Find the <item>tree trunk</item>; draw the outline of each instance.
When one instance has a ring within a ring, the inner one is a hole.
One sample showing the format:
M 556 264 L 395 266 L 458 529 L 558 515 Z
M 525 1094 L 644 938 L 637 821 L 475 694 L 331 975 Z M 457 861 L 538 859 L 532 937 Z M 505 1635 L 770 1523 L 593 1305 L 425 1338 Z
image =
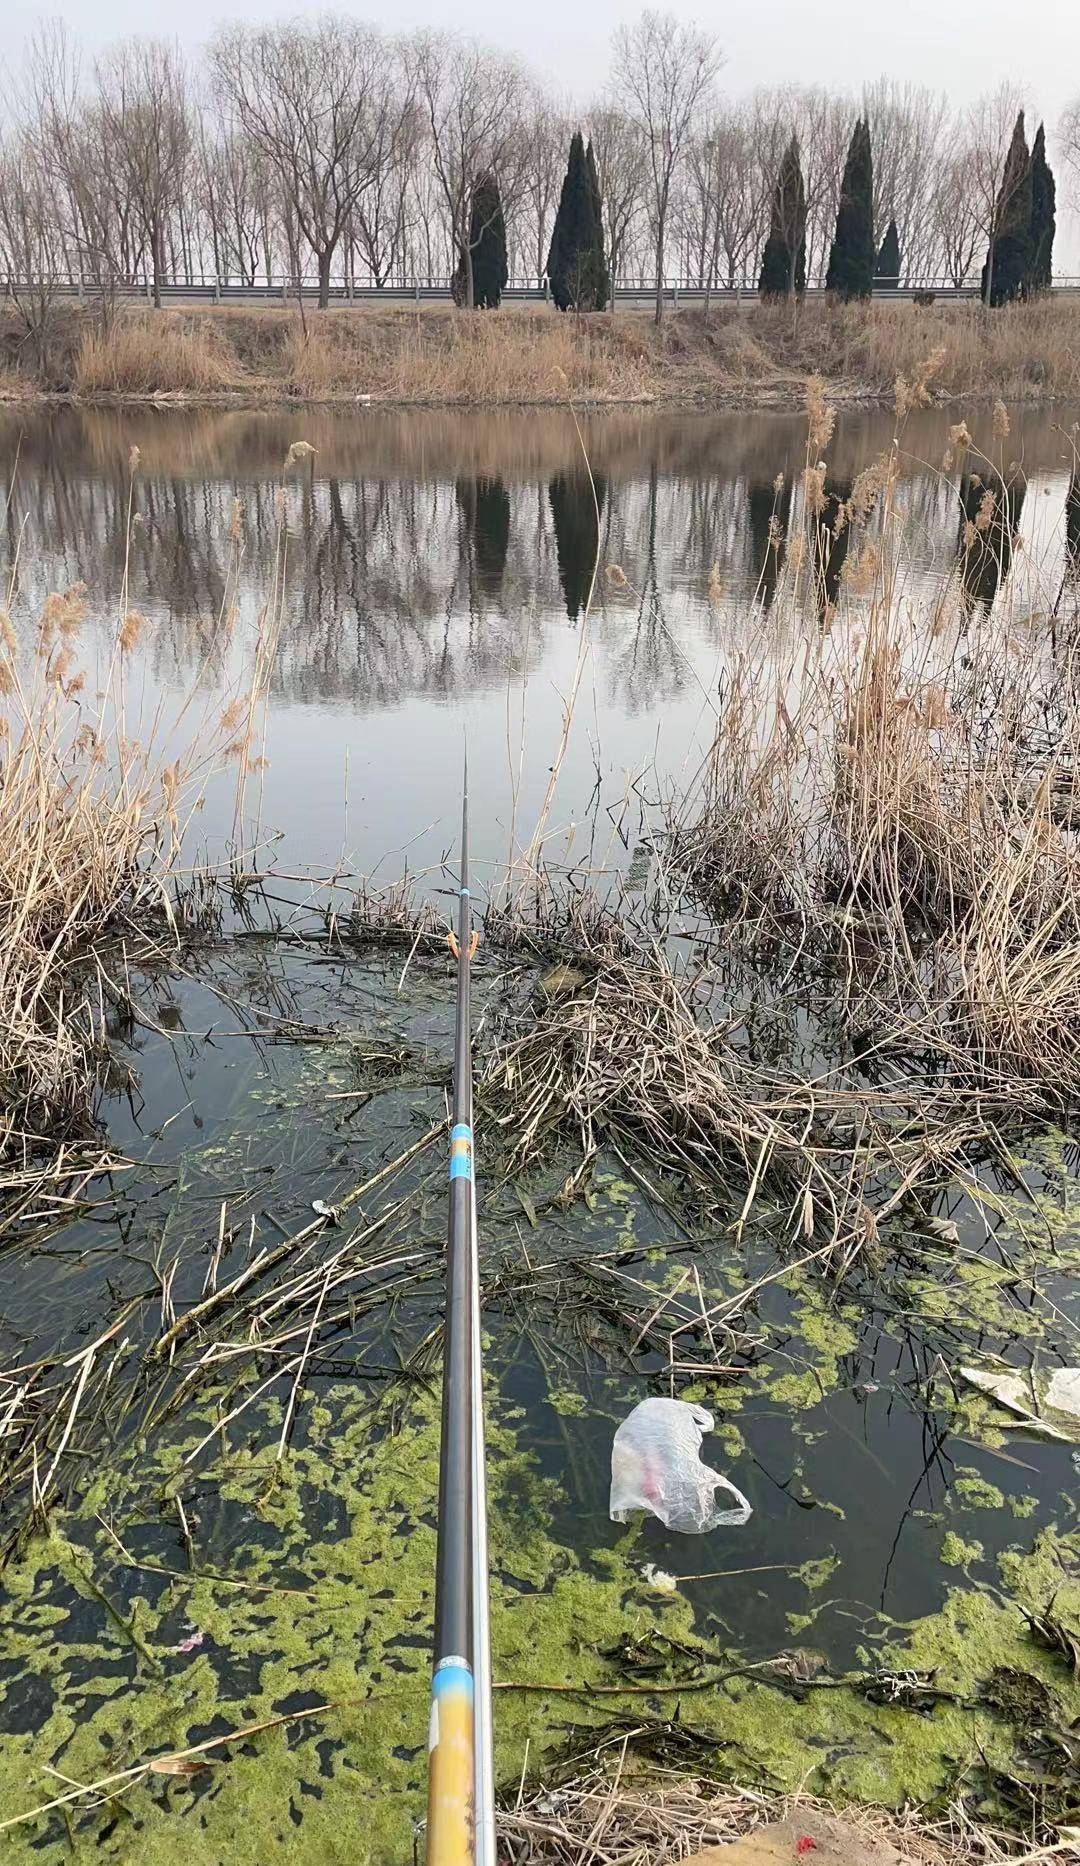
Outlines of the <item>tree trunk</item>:
M 654 321 L 656 326 L 661 326 L 663 315 L 663 269 L 665 221 L 665 215 L 663 210 L 658 216 L 655 266 L 656 264 L 656 292 Z
M 153 300 L 155 308 L 159 310 L 162 308 L 161 283 L 161 276 L 163 268 L 162 239 L 162 233 L 160 229 L 155 228 L 151 235 L 151 258 L 153 273 Z
M 320 309 L 327 309 L 329 304 L 330 276 L 332 249 L 327 249 L 318 253 L 318 305 Z

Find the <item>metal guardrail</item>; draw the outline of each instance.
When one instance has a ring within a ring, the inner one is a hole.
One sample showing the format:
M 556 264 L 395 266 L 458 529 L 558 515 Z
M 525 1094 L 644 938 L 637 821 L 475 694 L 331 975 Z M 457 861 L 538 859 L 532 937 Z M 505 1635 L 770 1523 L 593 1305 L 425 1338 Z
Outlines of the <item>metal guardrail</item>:
M 243 303 L 287 303 L 301 299 L 309 303 L 318 299 L 318 286 L 314 281 L 279 278 L 253 283 L 227 278 L 210 278 L 204 276 L 162 282 L 159 289 L 162 302 Z M 331 305 L 445 301 L 452 297 L 450 281 L 444 277 L 377 284 L 332 283 L 328 297 Z M 734 286 L 703 286 L 676 280 L 663 286 L 664 302 L 671 306 L 734 303 L 758 297 L 757 285 L 750 281 Z M 874 298 L 905 301 L 928 293 L 941 299 L 978 300 L 981 294 L 978 282 L 958 286 L 946 280 L 928 280 L 896 286 L 875 286 Z M 50 282 L 55 295 L 89 303 L 101 296 L 101 287 L 94 281 L 65 275 Z M 656 295 L 655 281 L 629 279 L 616 285 L 615 304 L 654 303 Z M 502 294 L 510 302 L 545 302 L 550 298 L 546 282 L 510 280 Z M 153 281 L 142 278 L 121 283 L 109 289 L 126 301 L 154 302 Z M 0 279 L 0 296 L 10 297 L 42 290 L 41 281 Z M 1064 276 L 1054 280 L 1050 291 L 1056 296 L 1080 294 L 1080 277 Z M 814 299 L 826 296 L 823 285 L 808 286 L 805 297 Z

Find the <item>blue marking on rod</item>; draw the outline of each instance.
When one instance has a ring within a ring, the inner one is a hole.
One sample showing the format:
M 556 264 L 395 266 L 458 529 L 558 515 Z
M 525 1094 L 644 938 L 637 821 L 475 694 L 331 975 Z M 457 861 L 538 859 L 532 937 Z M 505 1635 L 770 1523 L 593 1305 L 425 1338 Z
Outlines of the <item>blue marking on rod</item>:
M 451 1180 L 458 1178 L 473 1179 L 473 1147 L 471 1126 L 466 1123 L 459 1123 L 452 1128 L 450 1138 L 450 1157 L 449 1176 Z
M 457 1692 L 465 1693 L 471 1703 L 473 1697 L 474 1683 L 472 1668 L 463 1659 L 451 1658 L 443 1660 L 436 1668 L 432 1680 L 432 1693 L 436 1698 Z

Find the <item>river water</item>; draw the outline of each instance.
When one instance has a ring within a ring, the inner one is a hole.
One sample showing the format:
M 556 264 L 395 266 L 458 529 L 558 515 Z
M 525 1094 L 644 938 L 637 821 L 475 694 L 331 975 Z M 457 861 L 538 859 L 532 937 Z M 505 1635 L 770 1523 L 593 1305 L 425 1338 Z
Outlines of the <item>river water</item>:
M 312 877 L 410 874 L 437 897 L 446 884 L 467 738 L 477 875 L 493 886 L 538 817 L 578 664 L 582 685 L 546 835 L 552 860 L 626 866 L 654 799 L 690 781 L 706 752 L 726 678 L 761 647 L 798 519 L 807 442 L 802 417 L 771 414 L 432 412 L 7 411 L 0 413 L 0 463 L 10 487 L 4 540 L 16 628 L 28 630 L 49 590 L 87 585 L 84 654 L 103 682 L 125 585 L 143 632 L 125 667 L 130 730 L 178 734 L 181 703 L 215 719 L 242 687 L 262 609 L 280 588 L 254 771 L 239 809 L 234 774 L 211 778 L 191 832 L 212 855 L 256 848 L 294 904 Z M 713 1454 L 755 1506 L 748 1526 L 689 1543 L 648 1522 L 629 1538 L 607 1520 L 607 1463 L 613 1424 L 664 1375 L 605 1352 L 576 1281 L 531 1306 L 509 1280 L 492 1309 L 489 1351 L 497 1425 L 524 1463 L 497 1485 L 499 1571 L 518 1594 L 561 1603 L 546 1627 L 541 1675 L 571 1678 L 592 1638 L 588 1590 L 564 1596 L 570 1571 L 623 1590 L 627 1627 L 644 1628 L 650 1572 L 680 1577 L 692 1624 L 755 1661 L 795 1645 L 836 1666 L 940 1604 L 960 1576 L 993 1583 L 998 1554 L 1075 1515 L 1069 1450 L 1035 1442 L 992 1448 L 935 1412 L 926 1385 L 961 1347 L 1006 1348 L 1017 1330 L 1003 1289 L 1031 1237 L 1007 1206 L 995 1234 L 959 1187 L 942 1216 L 991 1276 L 956 1287 L 947 1308 L 884 1277 L 835 1305 L 799 1276 L 770 1287 L 756 1312 L 763 1353 L 747 1352 L 741 1385 L 700 1390 L 724 1428 Z M 40 1248 L 8 1257 L 4 1353 L 22 1361 L 74 1351 L 136 1297 L 163 1316 L 200 1299 L 215 1238 L 251 1221 L 251 1243 L 289 1232 L 440 1115 L 452 1014 L 447 967 L 423 952 L 403 979 L 401 951 L 333 965 L 316 944 L 268 938 L 241 913 L 195 957 L 137 975 L 138 1018 L 114 1018 L 116 1050 L 130 1073 L 102 1103 L 111 1145 L 134 1162 Z M 430 1417 L 402 1440 L 396 1413 L 335 1441 L 343 1373 L 367 1394 L 404 1365 L 439 1314 L 434 1282 L 344 1336 L 311 1370 L 294 1441 L 311 1460 L 302 1496 L 279 1505 L 245 1495 L 234 1463 L 274 1443 L 290 1382 L 272 1382 L 221 1486 L 190 1480 L 199 1562 L 233 1574 L 257 1550 L 272 1577 L 352 1572 L 342 1550 L 364 1548 L 371 1601 L 400 1551 L 360 1527 L 375 1509 L 399 1509 L 399 1537 L 431 1524 Z M 16 1762 L 63 1754 L 62 1717 L 90 1723 L 96 1741 L 135 1753 L 156 1725 L 102 1723 L 100 1677 L 122 1678 L 121 1709 L 146 1681 L 111 1644 L 117 1623 L 143 1628 L 158 1659 L 190 1637 L 207 1671 L 152 1698 L 168 1740 L 211 1729 L 222 1705 L 288 1708 L 336 1688 L 198 1594 L 185 1614 L 121 1565 L 102 1586 L 59 1564 L 44 1588 L 39 1651 L 30 1634 L 7 1673 Z M 962 627 L 976 628 L 1004 597 L 1064 615 L 1075 602 L 1074 410 L 1014 410 L 1007 442 L 993 436 L 988 409 L 968 415 L 976 443 L 1023 469 L 1008 557 L 965 582 L 957 470 L 944 465 L 959 410 L 917 411 L 900 434 L 898 602 L 924 605 L 954 587 Z M 609 1158 L 587 1207 L 536 1219 L 543 1184 L 503 1185 L 487 1214 L 488 1247 L 528 1285 L 533 1260 L 636 1247 L 634 1274 L 664 1290 L 684 1240 Z M 178 1458 L 212 1414 L 178 1408 L 156 1438 L 147 1409 L 108 1427 L 95 1502 L 142 1560 L 176 1566 L 187 1543 L 159 1527 Z M 1062 1136 L 1033 1136 L 1028 1181 L 1053 1217 L 1055 1261 L 1016 1326 L 1068 1355 L 1080 1233 L 1071 1158 Z M 407 1687 L 402 1732 L 422 1713 L 425 1606 L 380 1646 L 371 1605 L 342 1621 L 342 1651 L 378 1679 L 390 1644 Z M 416 1813 L 423 1736 L 336 1735 L 326 1754 L 350 1756 L 367 1788 Z M 889 413 L 844 413 L 829 446 L 830 481 L 842 494 L 897 435 Z M 711 1291 L 733 1289 L 777 1262 L 767 1234 L 736 1248 L 724 1229 L 705 1242 L 700 1271 Z M 817 635 L 861 601 L 841 553 L 784 624 Z M 203 1806 L 197 1858 L 217 1859 L 242 1817 Z M 292 1796 L 299 1860 L 340 1857 Z M 480 1012 L 494 1016 L 502 978 L 480 966 Z M 71 1497 L 73 1544 L 105 1560 Z M 334 1443 L 366 1472 L 346 1494 Z M 99 1857 L 136 1858 L 109 1825 Z M 428 1459 L 395 1491 L 410 1443 Z M 370 1056 L 380 1047 L 401 1052 L 384 1082 Z M 507 1645 L 496 1662 L 520 1670 L 523 1651 Z M 438 1192 L 423 1223 L 438 1234 Z
M 516 774 L 518 827 L 532 827 L 561 730 L 562 699 L 572 684 L 600 523 L 599 572 L 589 626 L 590 650 L 552 828 L 583 821 L 600 780 L 606 802 L 647 769 L 679 781 L 709 744 L 716 692 L 735 659 L 755 652 L 798 517 L 807 428 L 802 415 L 617 413 L 581 421 L 552 411 L 203 413 L 60 410 L 35 417 L 0 411 L 0 464 L 15 479 L 5 538 L 27 614 L 47 591 L 83 581 L 109 655 L 130 530 L 130 603 L 148 620 L 126 699 L 130 719 L 166 717 L 193 685 L 224 700 L 242 684 L 251 635 L 222 616 L 232 601 L 248 624 L 271 592 L 282 485 L 288 535 L 280 636 L 271 677 L 272 728 L 261 790 L 261 825 L 283 835 L 292 859 L 316 870 L 349 854 L 360 868 L 391 872 L 395 851 L 408 848 L 414 868 L 437 861 L 454 836 L 453 798 L 466 733 L 475 783 L 474 828 L 481 872 L 506 860 Z M 1049 587 L 1062 575 L 1074 410 L 1015 410 L 1007 443 L 995 440 L 986 408 L 970 424 L 988 457 L 1023 468 L 1014 574 Z M 901 431 L 903 565 L 898 596 L 917 602 L 959 572 L 959 470 L 941 471 L 957 409 L 913 413 Z M 830 487 L 844 497 L 859 471 L 891 446 L 897 426 L 891 413 L 844 413 L 828 449 Z M 209 801 L 201 824 L 212 846 L 234 832 L 231 788 L 222 784 L 220 810 Z M 971 600 L 992 601 L 1000 574 L 994 565 Z M 844 540 L 830 564 L 831 595 L 842 585 Z M 317 450 L 282 472 L 295 442 Z M 234 526 L 241 537 L 238 577 L 231 582 Z M 768 547 L 774 517 L 783 535 L 779 552 Z

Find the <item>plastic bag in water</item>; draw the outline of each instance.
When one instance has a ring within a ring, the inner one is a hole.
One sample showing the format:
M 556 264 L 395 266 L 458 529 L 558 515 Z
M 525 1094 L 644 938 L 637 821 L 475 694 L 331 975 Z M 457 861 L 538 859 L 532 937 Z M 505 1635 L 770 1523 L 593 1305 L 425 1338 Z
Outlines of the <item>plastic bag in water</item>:
M 719 1526 L 745 1524 L 751 1513 L 751 1505 L 731 1482 L 702 1463 L 699 1456 L 703 1435 L 713 1428 L 713 1415 L 699 1404 L 657 1397 L 641 1401 L 617 1430 L 612 1445 L 610 1515 L 613 1521 L 625 1522 L 634 1511 L 652 1512 L 669 1530 L 699 1535 Z M 716 1509 L 716 1489 L 730 1493 L 738 1502 L 735 1509 Z

